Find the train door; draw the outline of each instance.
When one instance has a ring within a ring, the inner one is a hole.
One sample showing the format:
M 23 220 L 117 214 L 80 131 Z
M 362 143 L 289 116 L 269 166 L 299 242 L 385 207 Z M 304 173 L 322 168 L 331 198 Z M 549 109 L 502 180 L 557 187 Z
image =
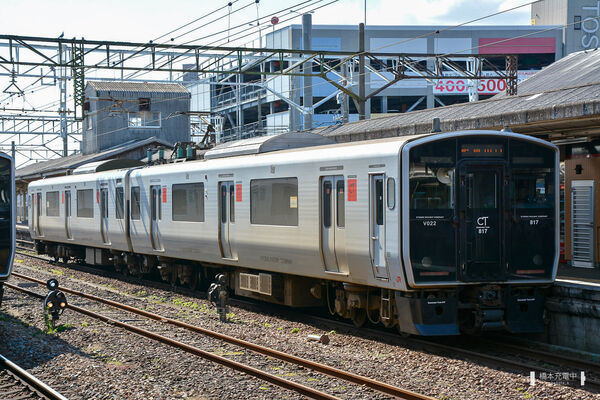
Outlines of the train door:
M 460 245 L 459 256 L 459 275 L 461 280 L 466 281 L 499 280 L 507 279 L 503 253 L 503 236 L 504 184 L 504 165 L 479 164 L 472 162 L 462 164 L 459 168 L 458 212 Z
M 162 218 L 161 188 L 161 186 L 150 186 L 151 196 L 150 208 L 151 210 L 151 222 L 150 226 L 151 230 L 151 236 L 152 246 L 154 250 L 159 251 L 163 251 L 164 249 L 162 245 L 158 223 Z
M 344 177 L 340 175 L 338 176 L 327 176 L 321 178 L 321 250 L 326 271 L 333 272 L 347 271 L 347 265 L 345 247 L 345 184 Z
M 101 231 L 102 239 L 104 244 L 110 244 L 109 236 L 108 211 L 109 204 L 108 199 L 108 189 L 103 187 L 100 191 L 100 205 L 101 213 L 100 211 L 101 221 Z
M 594 180 L 573 180 L 571 186 L 571 210 L 572 254 L 572 265 L 578 267 L 594 267 Z
M 72 205 L 71 198 L 71 191 L 67 189 L 64 193 L 65 221 L 65 228 L 66 236 L 69 240 L 73 239 L 71 231 L 71 216 L 72 212 L 71 203 Z
M 232 251 L 230 231 L 231 226 L 235 221 L 235 186 L 233 181 L 225 181 L 219 183 L 219 216 L 220 220 L 219 229 L 219 244 L 221 251 L 221 256 L 224 258 L 230 259 L 234 258 Z
M 384 183 L 385 179 L 385 174 L 372 174 L 370 177 L 370 246 L 372 266 L 374 271 L 375 277 L 381 279 L 387 279 L 388 277 L 386 260 L 385 255 L 385 187 Z
M 40 224 L 40 219 L 42 207 L 42 193 L 33 193 L 33 207 L 32 211 L 33 215 L 33 221 L 34 229 L 38 237 L 39 236 L 43 236 L 42 230 Z

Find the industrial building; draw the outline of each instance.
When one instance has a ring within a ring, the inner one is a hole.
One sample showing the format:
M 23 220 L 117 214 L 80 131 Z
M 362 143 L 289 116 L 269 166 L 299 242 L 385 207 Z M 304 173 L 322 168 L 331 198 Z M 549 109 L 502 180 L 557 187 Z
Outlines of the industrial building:
M 112 81 L 89 81 L 86 86 L 85 93 L 86 102 L 85 106 L 86 110 L 83 126 L 81 149 L 81 153 L 85 155 L 101 152 L 132 141 L 140 141 L 151 138 L 156 138 L 171 144 L 188 141 L 190 133 L 189 113 L 190 109 L 190 94 L 183 85 L 176 83 L 157 83 Z
M 491 63 L 481 66 L 466 59 L 455 59 L 457 66 L 467 71 L 481 70 L 483 74 L 492 76 L 495 69 L 503 70 L 507 67 L 503 55 L 513 54 L 518 56 L 518 80 L 522 81 L 553 62 L 571 53 L 596 47 L 598 24 L 595 5 L 580 1 L 555 0 L 532 4 L 532 26 L 497 26 L 489 25 L 452 27 L 448 26 L 365 26 L 364 50 L 373 53 L 409 53 L 414 56 L 432 54 L 486 55 Z M 356 105 L 336 87 L 321 78 L 306 78 L 290 75 L 257 77 L 256 71 L 278 71 L 281 67 L 292 68 L 294 61 L 291 57 L 282 63 L 270 60 L 259 65 L 249 63 L 243 67 L 255 74 L 196 76 L 187 73 L 184 82 L 192 94 L 192 109 L 210 113 L 212 125 L 216 128 L 218 142 L 259 135 L 301 130 L 358 120 Z M 365 115 L 367 119 L 390 113 L 399 113 L 485 99 L 505 90 L 507 82 L 497 79 L 481 79 L 476 82 L 452 79 L 427 80 L 423 79 L 404 79 L 389 86 L 367 101 Z M 302 25 L 290 25 L 266 34 L 261 39 L 261 47 L 277 49 L 305 49 L 356 52 L 359 48 L 359 31 L 357 26 L 337 25 L 312 25 L 310 15 L 305 15 Z M 393 57 L 381 57 L 377 60 L 366 59 L 366 94 L 379 90 L 392 78 L 392 70 L 398 66 Z M 336 67 L 326 75 L 343 86 L 355 88 L 358 84 L 358 74 L 353 65 L 338 65 L 332 57 L 330 64 Z M 416 59 L 430 67 L 431 62 Z M 307 126 L 304 115 L 311 115 Z M 307 100 L 304 95 L 306 87 L 309 91 Z M 311 67 L 316 71 L 318 67 L 315 62 Z M 407 70 L 408 75 L 419 72 Z

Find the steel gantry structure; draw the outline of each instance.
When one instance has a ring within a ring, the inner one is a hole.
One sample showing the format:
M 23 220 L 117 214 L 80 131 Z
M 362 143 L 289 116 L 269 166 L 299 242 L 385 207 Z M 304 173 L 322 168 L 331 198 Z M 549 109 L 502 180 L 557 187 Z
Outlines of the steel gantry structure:
M 196 73 L 202 79 L 210 80 L 212 85 L 228 85 L 237 90 L 244 86 L 255 86 L 270 92 L 303 114 L 310 116 L 323 100 L 314 104 L 297 104 L 284 94 L 277 91 L 270 83 L 276 76 L 318 77 L 336 88 L 334 95 L 340 94 L 354 101 L 360 117 L 365 118 L 364 105 L 367 100 L 399 81 L 406 79 L 423 79 L 432 82 L 442 79 L 464 79 L 470 87 L 476 88 L 478 79 L 506 79 L 508 94 L 516 94 L 517 74 L 516 56 L 480 54 L 406 54 L 364 51 L 364 46 L 357 51 L 328 51 L 305 49 L 284 49 L 145 43 L 4 35 L 0 35 L 0 78 L 6 81 L 0 99 L 0 112 L 8 99 L 33 97 L 40 88 L 52 86 L 59 91 L 58 109 L 52 110 L 43 107 L 10 111 L 7 107 L 0 117 L 0 149 L 5 149 L 7 142 L 15 141 L 16 151 L 37 159 L 70 154 L 75 150 L 68 148 L 68 143 L 77 144 L 81 139 L 81 122 L 85 115 L 85 100 L 84 84 L 88 80 L 179 81 L 185 73 Z M 365 74 L 376 74 L 386 83 L 368 94 L 365 89 Z M 494 67 L 491 60 L 504 59 L 506 70 L 500 70 Z M 257 78 L 250 82 L 235 81 L 235 76 L 243 74 Z M 62 138 L 63 148 L 57 150 L 53 145 L 58 138 Z M 360 27 L 359 34 L 364 34 L 364 27 Z

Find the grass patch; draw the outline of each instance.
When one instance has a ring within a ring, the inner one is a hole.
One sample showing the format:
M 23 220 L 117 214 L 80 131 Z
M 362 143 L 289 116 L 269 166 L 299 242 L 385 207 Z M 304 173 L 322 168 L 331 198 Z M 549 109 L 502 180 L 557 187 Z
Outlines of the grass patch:
M 48 270 L 50 271 L 50 272 L 54 274 L 59 276 L 63 276 L 65 274 L 64 271 L 52 268 Z
M 290 332 L 291 333 L 295 334 L 300 332 L 300 329 L 296 327 L 295 327 L 291 329 Z

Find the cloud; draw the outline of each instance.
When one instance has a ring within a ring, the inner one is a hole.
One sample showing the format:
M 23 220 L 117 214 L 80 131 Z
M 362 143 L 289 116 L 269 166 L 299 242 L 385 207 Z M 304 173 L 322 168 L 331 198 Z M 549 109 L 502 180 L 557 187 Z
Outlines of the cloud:
M 410 2 L 406 0 L 367 0 L 367 25 L 456 25 L 503 10 L 528 3 L 523 0 L 488 0 L 484 1 L 462 0 L 417 0 Z M 364 21 L 364 0 L 342 0 L 327 7 L 317 11 L 313 17 L 313 24 L 347 24 L 354 25 Z M 530 12 L 531 6 L 527 5 L 519 9 L 477 22 L 478 25 L 485 24 L 526 25 L 530 24 Z

